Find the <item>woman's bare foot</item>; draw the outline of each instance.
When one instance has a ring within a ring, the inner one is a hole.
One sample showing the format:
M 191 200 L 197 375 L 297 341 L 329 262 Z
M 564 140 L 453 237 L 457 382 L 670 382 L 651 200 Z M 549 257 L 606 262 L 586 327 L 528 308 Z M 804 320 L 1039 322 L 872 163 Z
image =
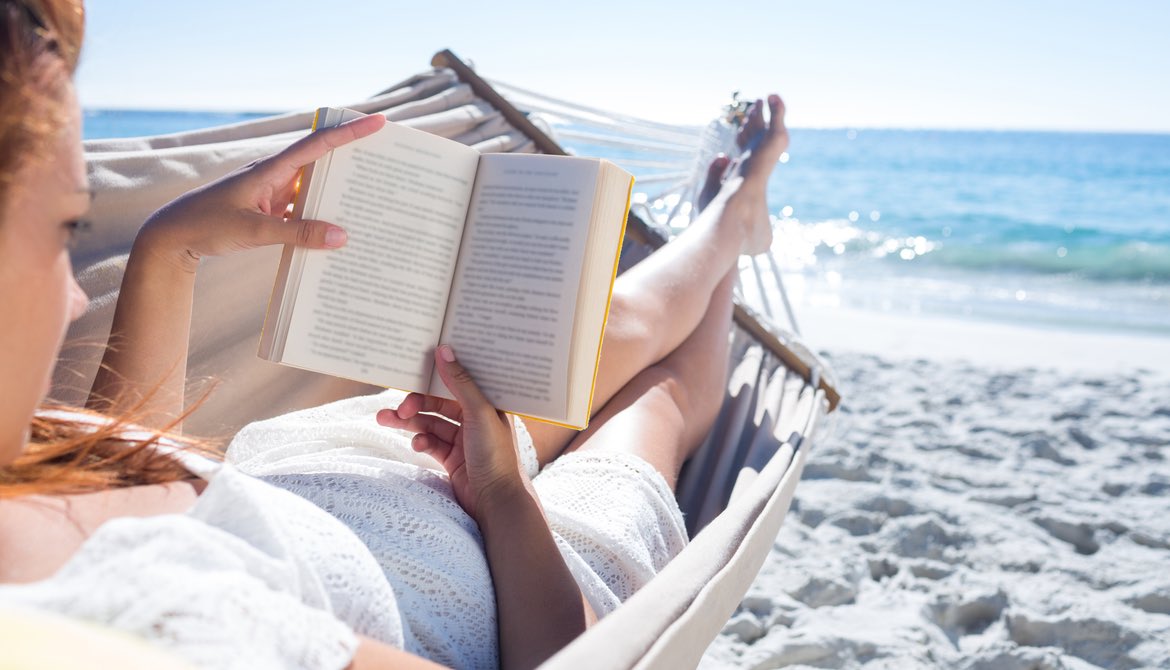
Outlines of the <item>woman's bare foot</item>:
M 721 225 L 736 225 L 745 227 L 741 254 L 754 255 L 768 251 L 772 242 L 771 220 L 767 209 L 766 196 L 767 182 L 775 165 L 788 145 L 788 133 L 783 121 L 785 109 L 779 96 L 773 94 L 767 99 L 771 117 L 766 125 L 762 112 L 763 100 L 758 100 L 749 109 L 746 120 L 737 135 L 737 143 L 744 152 L 734 166 L 725 156 L 717 157 L 710 166 L 705 184 L 699 195 L 697 204 L 701 211 L 714 202 L 722 211 L 714 214 L 719 218 Z
M 736 136 L 736 144 L 741 152 L 751 151 L 763 136 L 765 126 L 762 110 L 763 100 L 757 100 L 748 107 L 744 123 L 738 130 Z M 718 193 L 728 174 L 728 168 L 732 162 L 730 158 L 723 154 L 719 154 L 709 165 L 703 188 L 700 192 L 696 204 L 699 211 L 705 208 L 714 198 Z
M 774 167 L 788 147 L 789 141 L 788 131 L 784 124 L 785 108 L 779 95 L 771 94 L 768 99 L 770 118 L 766 128 L 763 120 L 762 109 L 763 101 L 757 100 L 750 111 L 747 120 L 737 136 L 737 143 L 744 152 L 737 171 L 748 181 L 758 179 L 762 185 L 765 185 Z
M 698 196 L 696 205 L 699 212 L 705 209 L 719 192 L 722 186 L 727 169 L 731 162 L 730 158 L 723 154 L 719 154 L 710 163 L 703 187 Z
M 750 105 L 747 111 L 743 125 L 739 128 L 736 138 L 736 144 L 741 151 L 749 151 L 755 148 L 752 143 L 757 143 L 765 128 L 763 113 L 763 100 L 758 99 Z

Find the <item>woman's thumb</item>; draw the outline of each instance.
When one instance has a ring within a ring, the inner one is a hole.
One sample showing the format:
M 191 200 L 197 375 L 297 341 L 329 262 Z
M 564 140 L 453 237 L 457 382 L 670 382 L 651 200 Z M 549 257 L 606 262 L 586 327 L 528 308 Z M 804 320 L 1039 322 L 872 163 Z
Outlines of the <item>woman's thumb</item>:
M 475 415 L 482 412 L 486 409 L 494 413 L 494 409 L 483 395 L 470 374 L 456 359 L 454 350 L 450 345 L 442 344 L 437 347 L 435 351 L 436 364 L 440 377 L 462 407 L 465 419 L 469 414 Z
M 261 243 L 270 244 L 281 243 L 316 249 L 331 249 L 343 247 L 347 241 L 346 231 L 340 227 L 323 221 L 306 219 L 302 220 L 283 220 L 273 216 L 258 215 L 261 228 L 258 232 L 265 238 Z

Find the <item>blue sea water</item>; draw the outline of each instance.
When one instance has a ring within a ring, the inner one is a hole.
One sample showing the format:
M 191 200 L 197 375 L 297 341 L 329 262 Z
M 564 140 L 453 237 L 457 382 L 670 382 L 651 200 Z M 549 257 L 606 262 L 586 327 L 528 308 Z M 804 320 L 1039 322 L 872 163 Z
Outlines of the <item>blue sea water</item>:
M 1066 327 L 1094 327 L 1170 334 L 1170 136 L 1084 133 L 794 130 L 789 163 L 781 167 L 771 195 L 800 224 L 795 230 L 813 230 L 815 261 L 806 274 L 825 290 L 836 286 L 843 303 L 875 309 L 938 312 Z
M 778 166 L 769 185 L 769 201 L 779 235 L 774 249 L 787 286 L 800 302 L 882 311 L 1004 321 L 1044 327 L 1122 331 L 1170 335 L 1170 135 L 1031 132 L 817 129 L 792 129 L 787 161 Z M 577 147 L 581 153 L 601 153 L 600 147 Z M 638 159 L 653 159 L 653 152 L 635 152 Z
M 1117 330 L 1170 335 L 1170 135 L 900 130 L 792 129 L 788 161 L 778 166 L 768 192 L 779 235 L 775 248 L 788 287 L 801 302 L 836 305 L 889 312 L 959 316 L 1064 328 Z M 150 135 L 248 120 L 261 114 L 90 110 L 85 115 L 86 138 Z M 621 159 L 629 154 L 601 147 L 573 146 L 579 153 Z M 653 158 L 653 152 L 639 152 L 638 158 Z
M 149 136 L 173 133 L 202 128 L 231 124 L 263 117 L 270 114 L 250 112 L 198 112 L 142 110 L 85 110 L 83 118 L 83 132 L 85 139 L 98 139 Z

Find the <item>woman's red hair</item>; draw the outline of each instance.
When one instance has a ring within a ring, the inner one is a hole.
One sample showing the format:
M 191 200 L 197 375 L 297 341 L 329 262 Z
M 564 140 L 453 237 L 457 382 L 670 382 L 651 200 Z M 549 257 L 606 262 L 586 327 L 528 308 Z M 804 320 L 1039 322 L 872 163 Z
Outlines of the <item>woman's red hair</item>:
M 84 11 L 80 0 L 0 0 L 0 208 L 14 187 L 13 177 L 26 161 L 44 159 L 49 143 L 70 114 L 63 106 L 59 85 L 76 71 L 84 29 Z M 27 447 L 15 461 L 0 468 L 0 498 L 28 495 L 81 493 L 116 487 L 169 482 L 191 477 L 177 461 L 152 447 L 181 421 L 141 439 L 126 439 L 133 429 L 134 410 L 112 417 L 69 407 L 66 413 L 40 413 L 32 419 Z
M 77 66 L 84 27 L 83 10 L 79 0 L 0 0 L 0 206 L 13 186 L 12 180 L 26 160 L 45 155 L 45 147 L 69 116 L 60 101 L 60 84 L 64 77 L 71 77 Z

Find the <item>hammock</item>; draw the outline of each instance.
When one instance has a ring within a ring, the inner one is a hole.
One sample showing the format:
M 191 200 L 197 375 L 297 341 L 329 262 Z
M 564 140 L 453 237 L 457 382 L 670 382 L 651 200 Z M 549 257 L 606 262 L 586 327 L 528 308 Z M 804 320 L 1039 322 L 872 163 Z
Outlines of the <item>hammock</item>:
M 828 366 L 772 321 L 783 309 L 796 329 L 774 261 L 743 263 L 744 275 L 737 289 L 727 397 L 710 437 L 682 472 L 677 493 L 693 540 L 650 584 L 545 664 L 549 667 L 693 667 L 739 602 L 764 561 L 786 513 L 818 423 L 840 401 Z M 718 121 L 706 130 L 653 123 L 559 101 L 501 83 L 489 84 L 448 51 L 435 55 L 434 67 L 351 107 L 468 144 L 481 151 L 566 153 L 551 135 L 584 144 L 614 148 L 630 158 L 614 161 L 639 176 L 621 264 L 627 267 L 687 224 L 706 156 L 730 148 L 728 125 Z M 91 184 L 96 192 L 91 214 L 97 234 L 81 239 L 73 257 L 80 284 L 92 298 L 88 312 L 72 326 L 54 380 L 53 399 L 81 405 L 97 371 L 129 249 L 141 223 L 153 210 L 188 190 L 287 146 L 310 129 L 313 112 L 287 114 L 221 127 L 156 137 L 89 141 L 85 145 Z M 184 425 L 193 434 L 230 436 L 248 422 L 381 389 L 263 362 L 254 353 L 280 251 L 272 247 L 230 257 L 206 259 L 197 280 L 188 369 L 191 376 L 218 379 L 217 388 Z

